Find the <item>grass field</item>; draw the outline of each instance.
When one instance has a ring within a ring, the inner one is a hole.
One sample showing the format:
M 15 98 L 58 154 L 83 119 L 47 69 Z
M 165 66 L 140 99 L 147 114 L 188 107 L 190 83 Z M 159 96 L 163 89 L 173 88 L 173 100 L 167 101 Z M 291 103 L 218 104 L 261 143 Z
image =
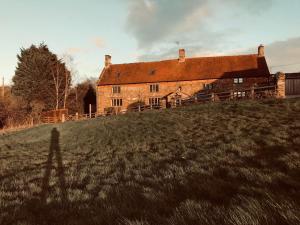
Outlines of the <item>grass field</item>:
M 0 136 L 0 225 L 31 225 L 47 224 L 52 225 L 111 224 L 138 225 L 156 225 L 235 224 L 239 225 L 274 224 L 300 225 L 300 98 L 287 100 L 268 100 L 259 102 L 245 101 L 220 104 L 218 103 L 194 106 L 171 110 L 135 113 L 114 117 L 108 117 L 87 121 L 73 122 L 57 125 L 47 125 L 6 135 Z

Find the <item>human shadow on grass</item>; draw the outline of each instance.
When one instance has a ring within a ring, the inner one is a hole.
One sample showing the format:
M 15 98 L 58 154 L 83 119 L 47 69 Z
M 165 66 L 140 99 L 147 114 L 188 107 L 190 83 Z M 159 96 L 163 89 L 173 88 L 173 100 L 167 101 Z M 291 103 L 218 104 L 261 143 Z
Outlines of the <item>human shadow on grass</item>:
M 59 182 L 59 186 L 61 197 L 61 202 L 63 203 L 67 203 L 68 199 L 66 187 L 65 174 L 62 157 L 60 148 L 59 143 L 59 135 L 60 135 L 57 129 L 53 128 L 51 132 L 51 138 L 49 151 L 47 160 L 46 165 L 45 173 L 44 174 L 42 184 L 42 189 L 40 197 L 41 198 L 41 202 L 45 204 L 47 203 L 47 198 L 49 195 L 50 189 L 49 182 L 51 177 L 51 173 L 53 168 L 55 165 L 54 160 L 53 160 L 55 156 L 56 164 L 56 172 Z

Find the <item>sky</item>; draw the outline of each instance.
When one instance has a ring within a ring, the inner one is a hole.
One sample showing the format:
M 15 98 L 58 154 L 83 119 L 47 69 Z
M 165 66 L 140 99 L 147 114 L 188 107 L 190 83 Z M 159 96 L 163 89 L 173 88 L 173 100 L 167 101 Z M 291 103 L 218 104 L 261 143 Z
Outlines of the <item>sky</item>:
M 178 48 L 185 48 L 187 57 L 195 57 L 221 55 L 251 54 L 257 52 L 257 47 L 261 44 L 265 45 L 266 58 L 271 72 L 300 72 L 300 0 L 294 0 L 50 0 L 0 0 L 0 75 L 5 77 L 6 83 L 10 83 L 17 65 L 17 56 L 22 48 L 27 48 L 34 44 L 45 43 L 52 52 L 65 59 L 66 55 L 73 59 L 71 64 L 75 73 L 74 81 L 78 82 L 88 78 L 98 78 L 104 64 L 104 55 L 111 55 L 113 64 L 169 59 L 178 57 Z

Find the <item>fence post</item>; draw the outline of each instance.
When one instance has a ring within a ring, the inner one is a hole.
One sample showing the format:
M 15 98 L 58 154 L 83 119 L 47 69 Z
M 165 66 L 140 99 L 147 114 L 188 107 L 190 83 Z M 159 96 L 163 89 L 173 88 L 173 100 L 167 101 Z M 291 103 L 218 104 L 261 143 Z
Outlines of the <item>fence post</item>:
M 141 105 L 139 103 L 138 107 L 138 111 L 141 112 Z
M 251 86 L 251 89 L 250 98 L 253 99 L 255 98 L 255 91 L 254 86 Z
M 215 94 L 213 93 L 211 93 L 211 101 L 214 102 L 215 100 Z
M 75 115 L 75 120 L 77 121 L 79 119 L 79 115 L 77 111 Z
M 92 107 L 90 103 L 89 105 L 89 118 L 91 118 L 91 114 L 92 108 L 91 110 Z
M 62 114 L 62 123 L 66 122 L 65 121 L 65 114 Z
M 198 101 L 197 97 L 197 93 L 194 98 L 195 102 L 197 102 Z
M 162 107 L 163 109 L 167 108 L 166 101 L 166 99 L 162 99 Z
M 234 98 L 234 91 L 232 90 L 230 90 L 230 100 L 233 100 Z

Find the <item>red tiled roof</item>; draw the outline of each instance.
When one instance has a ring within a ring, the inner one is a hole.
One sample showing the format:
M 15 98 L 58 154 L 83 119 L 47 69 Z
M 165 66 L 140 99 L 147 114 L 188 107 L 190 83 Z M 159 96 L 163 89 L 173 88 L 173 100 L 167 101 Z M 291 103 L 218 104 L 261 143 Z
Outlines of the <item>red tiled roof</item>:
M 99 86 L 104 85 L 114 85 L 125 84 L 146 83 L 165 82 L 178 81 L 185 81 L 209 79 L 231 78 L 236 77 L 255 77 L 260 76 L 269 77 L 270 73 L 266 62 L 265 57 L 260 57 L 255 54 L 251 55 L 229 56 L 208 57 L 192 58 L 186 58 L 184 62 L 180 63 L 178 60 L 179 59 L 153 62 L 144 62 L 125 64 L 113 64 L 108 68 L 102 71 L 98 84 Z

